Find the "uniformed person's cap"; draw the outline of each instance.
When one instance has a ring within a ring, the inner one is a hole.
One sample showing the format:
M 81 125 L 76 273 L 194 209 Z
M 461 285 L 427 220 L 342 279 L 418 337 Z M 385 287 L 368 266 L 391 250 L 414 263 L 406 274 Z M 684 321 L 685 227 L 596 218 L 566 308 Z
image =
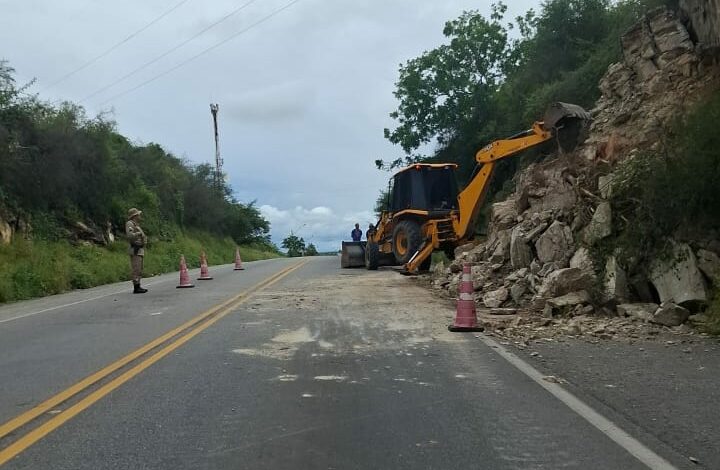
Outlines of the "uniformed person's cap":
M 128 210 L 128 220 L 131 219 L 136 216 L 142 214 L 142 211 L 141 211 L 136 208 L 132 208 Z

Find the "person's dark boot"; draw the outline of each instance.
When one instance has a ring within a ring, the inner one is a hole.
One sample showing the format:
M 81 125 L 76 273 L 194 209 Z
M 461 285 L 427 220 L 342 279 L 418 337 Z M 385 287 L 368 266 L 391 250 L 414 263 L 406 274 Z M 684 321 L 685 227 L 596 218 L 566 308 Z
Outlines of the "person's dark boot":
M 147 289 L 141 287 L 140 283 L 135 283 L 133 293 L 136 294 L 142 294 L 147 292 Z

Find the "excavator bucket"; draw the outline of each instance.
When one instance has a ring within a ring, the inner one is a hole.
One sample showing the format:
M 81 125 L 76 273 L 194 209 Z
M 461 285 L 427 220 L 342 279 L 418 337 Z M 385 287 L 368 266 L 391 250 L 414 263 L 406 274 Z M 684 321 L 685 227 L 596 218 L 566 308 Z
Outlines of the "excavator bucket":
M 587 136 L 588 123 L 592 120 L 590 114 L 581 107 L 577 105 L 560 102 L 556 102 L 548 107 L 545 114 L 543 124 L 545 130 L 554 132 L 560 148 L 565 152 L 570 152 L 576 148 Z
M 350 242 L 342 241 L 341 264 L 341 268 L 364 267 L 365 265 L 365 242 Z

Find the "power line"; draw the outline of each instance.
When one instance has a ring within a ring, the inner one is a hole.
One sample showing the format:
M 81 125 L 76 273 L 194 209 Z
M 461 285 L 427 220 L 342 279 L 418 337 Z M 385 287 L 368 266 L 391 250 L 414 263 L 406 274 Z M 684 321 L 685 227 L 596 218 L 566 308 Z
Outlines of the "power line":
M 140 88 L 164 76 L 169 74 L 201 56 L 239 36 L 270 19 L 285 10 L 301 0 L 293 0 L 276 10 L 261 19 L 247 27 L 237 32 L 225 39 L 209 47 L 197 54 L 169 69 L 123 92 L 119 93 L 100 103 L 99 107 L 118 98 L 135 91 Z
M 77 68 L 57 79 L 50 84 L 44 87 L 43 90 L 46 90 L 62 82 L 106 56 L 116 49 L 147 29 L 177 9 L 189 0 L 182 0 L 171 8 L 122 40 L 109 48 L 97 56 L 89 60 Z
M 80 101 L 83 102 L 94 97 L 112 87 L 125 80 L 184 46 L 209 30 L 220 24 L 239 12 L 257 1 L 258 0 L 250 0 L 227 14 L 218 20 L 212 23 L 191 37 L 183 41 L 156 57 L 146 62 L 132 71 L 88 95 Z

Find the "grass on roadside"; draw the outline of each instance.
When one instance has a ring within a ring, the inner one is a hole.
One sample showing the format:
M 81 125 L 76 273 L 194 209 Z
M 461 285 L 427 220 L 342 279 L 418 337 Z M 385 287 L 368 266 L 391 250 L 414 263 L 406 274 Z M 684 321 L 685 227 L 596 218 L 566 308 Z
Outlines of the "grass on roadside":
M 51 295 L 79 288 L 87 288 L 129 279 L 130 270 L 126 243 L 121 240 L 108 247 L 86 246 L 73 246 L 65 241 L 34 241 L 16 240 L 8 246 L 0 246 L 0 303 Z M 147 255 L 145 259 L 144 275 L 149 276 L 178 270 L 180 254 L 184 254 L 189 267 L 198 267 L 200 250 L 205 250 L 210 265 L 233 263 L 236 244 L 231 238 L 221 239 L 203 232 L 187 232 L 169 241 L 151 242 L 147 248 Z M 243 262 L 282 256 L 261 245 L 239 246 Z

